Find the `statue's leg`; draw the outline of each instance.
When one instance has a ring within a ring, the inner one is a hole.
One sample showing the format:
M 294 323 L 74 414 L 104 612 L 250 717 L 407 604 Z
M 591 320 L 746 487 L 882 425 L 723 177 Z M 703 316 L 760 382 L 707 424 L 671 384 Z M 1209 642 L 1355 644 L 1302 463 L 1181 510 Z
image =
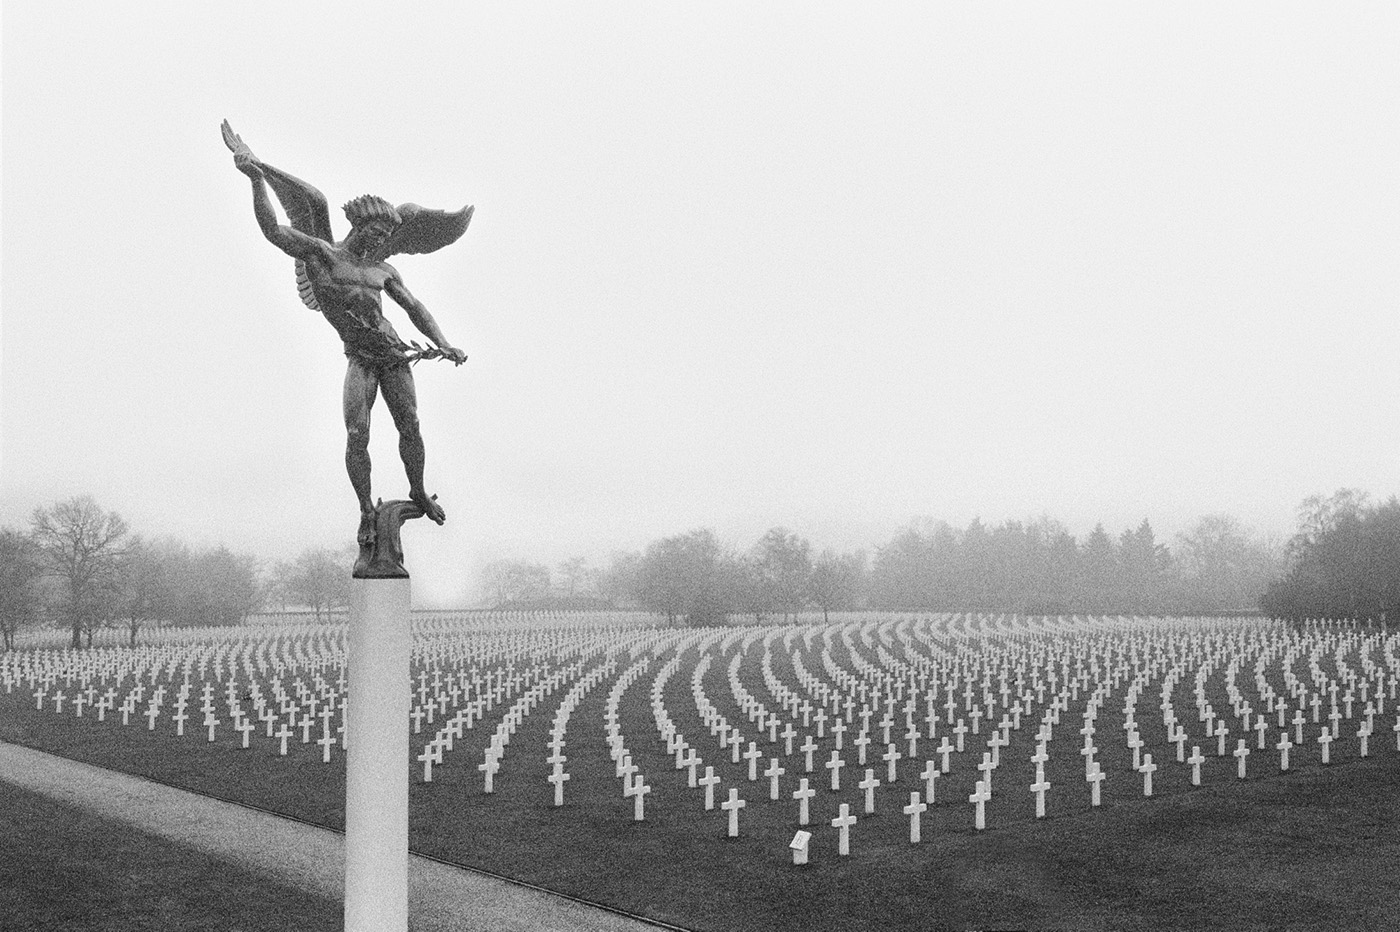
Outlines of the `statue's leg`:
M 371 464 L 368 448 L 371 410 L 379 388 L 379 378 L 375 372 L 352 357 L 347 368 L 343 394 L 344 419 L 347 432 L 346 467 L 359 504 L 361 520 L 357 539 L 362 548 L 372 543 L 374 532 L 374 509 L 371 493 Z
M 399 451 L 405 467 L 410 489 L 409 498 L 424 510 L 427 517 L 441 525 L 445 519 L 445 513 L 440 505 L 426 493 L 424 486 L 425 447 L 421 435 L 416 408 L 416 392 L 410 367 L 403 365 L 385 369 L 380 375 L 380 387 L 399 434 Z

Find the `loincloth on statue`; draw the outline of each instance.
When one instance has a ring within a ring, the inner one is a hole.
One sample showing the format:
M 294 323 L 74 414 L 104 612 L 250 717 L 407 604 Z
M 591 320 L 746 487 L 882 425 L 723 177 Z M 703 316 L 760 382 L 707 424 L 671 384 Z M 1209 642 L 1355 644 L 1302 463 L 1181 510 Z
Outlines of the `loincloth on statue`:
M 323 310 L 323 314 L 340 335 L 343 341 L 345 356 L 371 369 L 379 370 L 408 365 L 409 360 L 407 353 L 410 349 L 397 335 L 389 324 L 382 317 L 369 319 L 337 309 L 329 311 Z
M 345 354 L 348 359 L 358 362 L 367 368 L 378 370 L 383 370 L 402 366 L 407 367 L 410 361 L 402 348 L 392 347 L 375 348 L 371 349 L 353 346 L 347 343 L 345 347 Z

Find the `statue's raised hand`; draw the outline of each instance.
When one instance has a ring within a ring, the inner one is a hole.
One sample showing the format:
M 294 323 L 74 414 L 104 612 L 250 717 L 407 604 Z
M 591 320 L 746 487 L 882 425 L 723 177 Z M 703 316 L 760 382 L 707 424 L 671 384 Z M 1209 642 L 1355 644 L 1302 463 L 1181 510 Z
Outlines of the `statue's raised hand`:
M 250 151 L 235 152 L 234 159 L 235 167 L 241 172 L 255 180 L 260 179 L 263 173 L 261 163 Z
M 256 180 L 262 177 L 262 164 L 251 151 L 238 134 L 233 131 L 228 121 L 224 120 L 221 125 L 221 132 L 226 146 L 233 152 L 235 167 L 241 172 Z

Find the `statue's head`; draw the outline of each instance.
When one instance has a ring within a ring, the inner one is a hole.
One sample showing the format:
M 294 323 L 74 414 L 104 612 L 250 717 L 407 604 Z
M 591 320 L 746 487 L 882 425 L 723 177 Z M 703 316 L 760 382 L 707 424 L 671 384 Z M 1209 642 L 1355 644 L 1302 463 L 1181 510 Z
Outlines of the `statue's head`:
M 403 221 L 395 206 L 382 198 L 367 194 L 352 199 L 342 207 L 352 226 L 352 237 L 364 243 L 367 249 L 373 249 L 383 242 Z

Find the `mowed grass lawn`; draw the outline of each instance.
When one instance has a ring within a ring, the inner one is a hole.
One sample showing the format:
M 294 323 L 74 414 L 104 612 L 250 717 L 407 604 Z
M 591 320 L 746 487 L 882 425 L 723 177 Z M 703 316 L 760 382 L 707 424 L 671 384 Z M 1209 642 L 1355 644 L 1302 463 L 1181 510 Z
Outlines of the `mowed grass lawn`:
M 97 930 L 116 932 L 334 932 L 342 927 L 342 904 L 308 894 L 231 865 L 195 849 L 133 830 L 124 823 L 108 820 L 0 782 L 0 929 L 30 932 Z
M 602 740 L 600 690 L 589 696 L 571 724 L 566 808 L 554 809 L 542 750 L 548 714 L 532 714 L 511 744 L 493 795 L 481 793 L 478 752 L 453 753 L 428 785 L 413 766 L 411 846 L 417 852 L 484 869 L 686 927 L 705 930 L 922 929 L 1400 929 L 1400 769 L 1392 747 L 1367 761 L 1338 753 L 1332 766 L 1295 752 L 1295 771 L 1280 776 L 1272 753 L 1251 760 L 1251 780 L 1236 781 L 1233 759 L 1210 757 L 1203 789 L 1190 789 L 1186 768 L 1164 760 L 1155 799 L 1142 800 L 1140 777 L 1125 771 L 1121 749 L 1105 748 L 1105 807 L 1090 811 L 1072 725 L 1052 745 L 1050 817 L 1036 822 L 1023 763 L 1002 765 L 986 832 L 971 830 L 970 780 L 945 778 L 918 847 L 908 843 L 907 785 L 880 795 L 880 810 L 852 829 L 852 856 L 839 859 L 831 826 L 836 796 L 813 800 L 813 863 L 796 869 L 786 847 L 796 821 L 767 815 L 767 780 L 749 784 L 735 768 L 723 775 L 749 802 L 739 839 L 726 839 L 724 813 L 706 812 L 647 729 L 650 711 L 639 689 L 625 696 L 622 719 L 636 758 L 656 786 L 643 823 L 633 822 Z M 344 762 L 322 765 L 315 745 L 282 759 L 266 739 L 249 749 L 146 729 L 34 712 L 32 699 L 0 696 L 0 738 L 340 828 L 343 824 Z M 55 902 L 51 879 L 71 861 L 109 892 L 83 914 L 123 916 L 122 896 L 200 884 L 179 874 L 187 857 L 88 856 L 86 833 L 66 834 L 23 820 L 6 829 L 7 893 L 24 915 L 38 915 Z M 247 887 L 261 920 L 276 921 L 285 893 L 262 883 Z M 139 925 L 96 921 L 71 928 L 143 928 Z M 1023 762 L 1030 745 L 1014 745 L 1002 753 Z M 1100 733 L 1112 735 L 1117 723 L 1105 712 Z M 226 922 L 220 928 L 287 928 Z M 324 907 L 304 898 L 303 906 L 319 916 Z M 811 785 L 823 790 L 826 771 L 817 772 Z M 294 927 L 320 928 L 313 919 Z

